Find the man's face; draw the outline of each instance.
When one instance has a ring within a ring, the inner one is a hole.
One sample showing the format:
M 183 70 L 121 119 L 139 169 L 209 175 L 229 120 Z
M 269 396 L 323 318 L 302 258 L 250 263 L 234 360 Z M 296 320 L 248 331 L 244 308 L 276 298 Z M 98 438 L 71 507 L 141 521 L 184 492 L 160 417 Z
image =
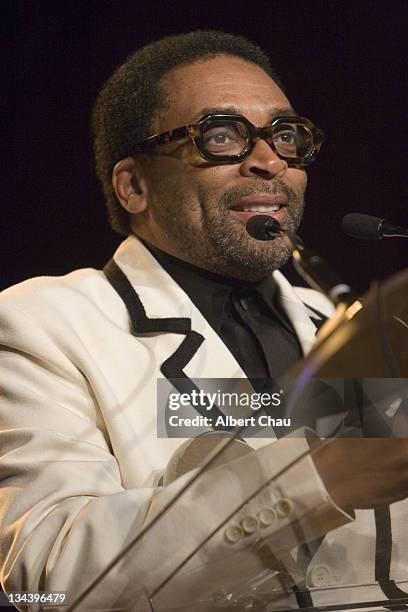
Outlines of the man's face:
M 280 267 L 287 260 L 289 253 L 281 237 L 268 242 L 262 242 L 250 237 L 245 228 L 248 218 L 256 214 L 269 214 L 277 219 L 284 229 L 296 230 L 301 220 L 306 177 L 304 170 L 287 167 L 286 162 L 279 158 L 265 141 L 259 141 L 249 156 L 243 162 L 231 164 L 207 162 L 199 154 L 190 139 L 155 147 L 152 158 L 142 164 L 147 187 L 147 207 L 144 212 L 133 216 L 132 225 L 136 233 L 164 251 L 200 267 L 226 275 L 251 280 L 262 278 L 271 271 Z M 275 116 L 293 114 L 289 101 L 272 79 L 260 67 L 235 57 L 221 56 L 173 69 L 161 81 L 167 106 L 155 116 L 152 133 L 161 133 L 194 121 L 211 112 L 228 112 L 243 115 L 256 126 L 266 126 Z M 275 208 L 280 205 L 279 211 L 265 213 L 265 208 Z

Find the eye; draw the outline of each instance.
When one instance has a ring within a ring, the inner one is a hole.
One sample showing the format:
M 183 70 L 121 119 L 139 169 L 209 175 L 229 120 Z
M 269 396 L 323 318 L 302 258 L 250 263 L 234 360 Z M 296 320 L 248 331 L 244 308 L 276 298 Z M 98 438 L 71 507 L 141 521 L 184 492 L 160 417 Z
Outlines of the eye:
M 230 141 L 231 137 L 230 133 L 224 130 L 216 130 L 210 134 L 206 134 L 205 141 L 208 144 L 219 144 L 221 145 L 226 144 Z
M 297 136 L 295 132 L 293 131 L 285 131 L 277 134 L 275 139 L 283 144 L 290 145 L 296 145 L 297 143 Z
M 219 121 L 215 122 L 210 122 L 203 130 L 203 144 L 208 151 L 214 154 L 239 154 L 245 146 L 247 138 L 246 128 L 238 122 L 226 122 Z
M 273 143 L 280 154 L 287 157 L 304 157 L 310 153 L 313 148 L 313 135 L 307 127 L 301 124 L 281 124 L 273 135 Z
M 219 126 L 215 127 L 212 127 L 206 130 L 204 134 L 204 143 L 212 145 L 225 145 L 234 142 L 234 143 L 241 139 L 239 134 L 237 130 L 232 127 L 228 126 Z

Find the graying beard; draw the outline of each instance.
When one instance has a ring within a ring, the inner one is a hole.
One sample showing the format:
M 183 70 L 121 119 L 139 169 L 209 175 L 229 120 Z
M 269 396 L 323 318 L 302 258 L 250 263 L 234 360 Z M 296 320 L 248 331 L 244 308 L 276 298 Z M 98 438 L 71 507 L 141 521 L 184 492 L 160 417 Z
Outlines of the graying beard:
M 217 273 L 247 280 L 256 280 L 266 276 L 286 263 L 290 256 L 290 250 L 282 238 L 277 238 L 270 242 L 262 242 L 256 243 L 246 232 L 242 226 L 242 234 L 238 236 L 238 227 L 234 227 L 232 237 L 229 215 L 229 206 L 227 200 L 237 201 L 237 193 L 230 193 L 220 204 L 219 217 L 210 216 L 213 211 L 203 208 L 204 229 L 207 233 L 207 244 L 211 246 L 211 252 L 204 252 L 200 238 L 182 224 L 176 214 L 165 214 L 168 231 L 176 239 L 191 262 L 200 267 L 205 268 Z M 296 231 L 300 223 L 304 205 L 303 201 L 296 197 L 290 189 L 279 184 L 280 190 L 287 192 L 289 203 L 287 211 L 287 228 Z M 251 195 L 257 191 L 252 187 L 247 190 L 239 190 L 239 196 Z M 268 191 L 272 194 L 274 190 L 262 188 L 262 192 Z M 163 207 L 163 211 L 168 211 L 167 207 Z M 294 211 L 296 216 L 292 217 Z
M 213 255 L 207 259 L 207 266 L 223 274 L 242 278 L 246 280 L 254 280 L 263 277 L 284 265 L 289 259 L 291 251 L 283 238 L 277 238 L 272 241 L 255 243 L 244 230 L 242 235 L 238 238 L 236 230 L 233 237 L 226 229 L 228 210 L 223 219 L 217 219 L 215 223 L 206 218 L 206 224 L 209 229 L 208 238 L 213 248 Z M 296 205 L 296 218 L 292 217 L 288 208 L 287 225 L 291 231 L 296 232 L 302 217 L 304 203 L 296 199 L 296 203 L 293 199 L 291 204 Z

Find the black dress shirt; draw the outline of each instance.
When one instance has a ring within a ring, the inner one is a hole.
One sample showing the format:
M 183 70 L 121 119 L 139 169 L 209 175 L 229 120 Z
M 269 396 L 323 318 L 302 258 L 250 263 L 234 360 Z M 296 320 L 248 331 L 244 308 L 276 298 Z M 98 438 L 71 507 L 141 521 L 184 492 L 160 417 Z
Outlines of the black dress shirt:
M 261 281 L 252 283 L 216 274 L 180 260 L 146 243 L 146 246 L 161 265 L 185 292 L 200 311 L 234 356 L 244 372 L 258 390 L 264 388 L 267 379 L 276 380 L 301 358 L 302 350 L 295 332 L 280 303 L 278 286 L 270 275 Z

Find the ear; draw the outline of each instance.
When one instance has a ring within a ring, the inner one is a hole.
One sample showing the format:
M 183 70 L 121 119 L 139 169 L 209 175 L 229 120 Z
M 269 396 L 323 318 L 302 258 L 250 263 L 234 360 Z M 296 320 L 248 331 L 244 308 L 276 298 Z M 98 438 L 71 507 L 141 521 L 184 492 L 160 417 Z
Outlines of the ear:
M 121 160 L 115 165 L 112 175 L 112 184 L 118 199 L 125 210 L 132 214 L 137 214 L 144 211 L 147 207 L 148 194 L 147 191 L 147 184 L 145 179 L 142 165 L 139 161 L 132 157 L 128 157 Z

